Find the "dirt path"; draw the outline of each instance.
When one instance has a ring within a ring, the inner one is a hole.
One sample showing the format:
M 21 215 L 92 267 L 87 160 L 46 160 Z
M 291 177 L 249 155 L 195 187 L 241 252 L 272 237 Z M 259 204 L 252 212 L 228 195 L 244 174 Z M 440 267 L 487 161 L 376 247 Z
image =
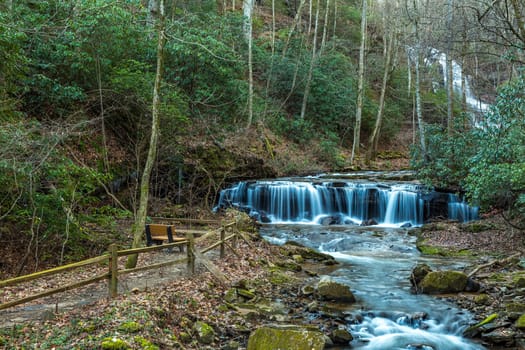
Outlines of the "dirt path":
M 24 304 L 0 311 L 0 328 L 11 327 L 30 321 L 40 321 L 49 319 L 54 317 L 55 313 L 62 313 L 108 297 L 108 281 L 101 281 L 83 287 L 60 293 Z M 118 290 L 119 295 L 156 288 L 165 283 L 187 275 L 186 263 L 179 263 L 171 266 L 128 274 L 119 277 Z M 3 303 L 57 287 L 70 283 L 74 279 L 78 280 L 100 274 L 108 269 L 104 266 L 98 266 L 79 271 L 61 274 L 57 277 L 44 278 L 15 286 L 2 288 L 0 292 L 0 301 Z M 186 254 L 175 251 L 171 253 L 159 252 L 141 254 L 139 261 L 139 266 L 155 263 L 184 258 Z M 123 259 L 119 263 L 123 269 Z

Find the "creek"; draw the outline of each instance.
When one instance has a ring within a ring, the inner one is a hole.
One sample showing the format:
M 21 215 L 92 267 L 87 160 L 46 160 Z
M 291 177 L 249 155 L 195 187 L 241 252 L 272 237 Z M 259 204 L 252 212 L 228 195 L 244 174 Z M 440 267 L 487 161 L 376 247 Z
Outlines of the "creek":
M 464 203 L 455 195 L 439 193 L 411 181 L 394 181 L 379 174 L 367 173 L 368 179 L 351 179 L 346 175 L 335 175 L 307 178 L 270 180 L 240 183 L 222 192 L 218 206 L 235 206 L 245 210 L 260 221 L 267 222 L 261 228 L 262 237 L 275 244 L 283 244 L 289 240 L 334 256 L 341 264 L 328 274 L 336 280 L 349 286 L 356 297 L 357 303 L 349 305 L 342 310 L 347 328 L 355 338 L 349 346 L 337 349 L 399 350 L 472 350 L 485 349 L 480 345 L 460 336 L 472 319 L 470 314 L 442 298 L 412 293 L 410 279 L 412 268 L 418 263 L 427 263 L 433 270 L 447 269 L 462 270 L 469 261 L 421 256 L 415 245 L 415 237 L 409 233 L 414 226 L 419 226 L 436 217 L 469 220 L 476 217 L 477 211 Z

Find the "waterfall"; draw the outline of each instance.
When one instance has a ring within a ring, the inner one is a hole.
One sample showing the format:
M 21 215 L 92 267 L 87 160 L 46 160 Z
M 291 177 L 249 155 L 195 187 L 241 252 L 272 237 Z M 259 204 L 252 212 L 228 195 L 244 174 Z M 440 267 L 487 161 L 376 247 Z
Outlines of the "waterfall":
M 461 222 L 466 222 L 474 220 L 478 218 L 478 207 L 470 207 L 465 201 L 460 201 L 458 196 L 454 194 L 449 194 L 448 213 L 448 217 L 453 220 L 457 220 Z
M 464 87 L 465 91 L 467 105 L 474 111 L 479 112 L 485 112 L 489 109 L 489 104 L 483 102 L 473 94 L 470 82 L 470 77 L 464 75 L 462 68 L 455 60 L 451 60 L 452 64 L 453 80 L 452 82 L 454 91 L 459 94 L 462 94 L 462 87 Z M 444 84 L 446 87 L 448 83 L 447 80 L 448 78 L 446 73 L 447 71 L 447 55 L 433 48 L 431 53 L 434 59 L 437 59 L 443 71 Z M 464 85 L 462 84 L 464 79 Z
M 423 186 L 411 183 L 382 183 L 366 181 L 321 181 L 300 179 L 302 180 L 285 180 L 242 182 L 221 191 L 216 209 L 233 206 L 244 210 L 259 221 L 267 223 L 299 223 L 333 225 L 349 225 L 418 226 L 435 217 L 446 218 L 462 221 L 469 221 L 477 218 L 477 210 L 458 200 L 457 196 L 431 191 Z

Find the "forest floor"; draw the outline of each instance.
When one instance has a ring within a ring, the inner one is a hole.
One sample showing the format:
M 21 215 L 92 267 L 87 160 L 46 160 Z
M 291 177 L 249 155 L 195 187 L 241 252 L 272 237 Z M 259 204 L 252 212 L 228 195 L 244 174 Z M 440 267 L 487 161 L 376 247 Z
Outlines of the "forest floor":
M 293 299 L 299 285 L 293 283 L 277 285 L 269 282 L 275 277 L 271 272 L 277 261 L 286 259 L 287 253 L 252 234 L 250 245 L 240 240 L 235 252 L 228 251 L 225 258 L 219 260 L 217 251 L 212 252 L 209 257 L 227 279 L 227 285 L 221 284 L 214 275 L 199 264 L 196 275 L 188 276 L 184 264 L 129 275 L 119 281 L 119 296 L 114 299 L 107 298 L 107 282 L 102 282 L 85 288 L 63 293 L 0 312 L 0 345 L 7 349 L 35 346 L 41 349 L 55 349 L 100 347 L 101 342 L 108 337 L 122 339 L 133 349 L 145 348 L 146 341 L 161 348 L 203 349 L 191 336 L 194 331 L 187 325 L 199 320 L 209 323 L 216 330 L 216 340 L 209 349 L 226 346 L 230 342 L 238 342 L 242 348 L 249 334 L 262 320 L 240 318 L 232 313 L 224 299 L 229 288 L 257 281 L 257 294 L 273 299 Z M 494 257 L 501 259 L 517 252 L 522 256 L 525 248 L 523 231 L 511 230 L 499 217 L 495 216 L 478 222 L 476 228 L 466 230 L 465 225 L 447 222 L 431 224 L 419 233 L 426 243 L 459 251 L 468 250 L 473 257 L 473 266 L 485 263 Z M 2 288 L 2 299 L 6 300 L 14 296 L 19 297 L 51 287 L 55 284 L 105 271 L 108 266 L 100 266 L 93 269 L 86 269 L 79 275 L 62 276 L 59 280 L 45 279 L 41 282 L 15 288 Z M 160 261 L 183 255 L 177 250 L 170 253 L 151 253 L 140 258 L 139 265 L 147 260 Z M 465 304 L 466 308 L 471 307 L 479 320 L 494 308 L 484 306 L 477 310 L 474 305 Z M 494 264 L 483 270 L 484 274 L 508 270 L 508 266 Z M 185 338 L 185 334 L 190 334 L 190 338 Z

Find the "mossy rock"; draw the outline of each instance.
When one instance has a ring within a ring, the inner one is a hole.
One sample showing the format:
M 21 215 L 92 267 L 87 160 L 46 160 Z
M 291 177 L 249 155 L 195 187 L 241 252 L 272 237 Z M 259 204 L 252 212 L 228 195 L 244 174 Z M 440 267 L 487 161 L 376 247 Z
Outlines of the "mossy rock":
M 458 250 L 447 247 L 438 246 L 427 244 L 428 240 L 423 238 L 419 237 L 416 242 L 416 248 L 424 255 L 436 255 L 446 257 L 468 257 L 473 255 L 474 253 L 467 249 L 462 249 Z
M 330 300 L 340 302 L 346 302 L 353 303 L 356 301 L 355 297 L 351 291 L 349 286 L 345 285 L 334 280 L 328 276 L 323 276 L 317 285 L 317 293 L 320 298 L 324 300 Z
M 432 270 L 429 265 L 422 263 L 418 263 L 412 270 L 411 276 L 410 280 L 413 286 L 418 286 L 419 284 L 424 278 L 428 273 L 432 272 Z
M 124 350 L 131 349 L 131 346 L 125 341 L 121 339 L 114 337 L 110 338 L 105 338 L 102 342 L 100 347 L 104 350 Z
M 462 225 L 462 230 L 466 232 L 475 233 L 477 233 L 493 229 L 492 225 L 481 222 L 471 222 L 473 223 L 469 223 Z
M 256 329 L 250 336 L 248 342 L 247 350 L 264 350 L 275 349 L 298 350 L 322 350 L 325 346 L 325 339 L 324 335 L 318 328 L 309 326 L 285 325 L 269 325 Z
M 242 289 L 238 289 L 237 292 L 238 295 L 241 296 L 246 299 L 250 299 L 250 300 L 255 298 L 256 296 L 255 292 L 252 290 Z
M 490 305 L 491 301 L 490 297 L 486 294 L 483 293 L 478 295 L 474 298 L 474 302 L 478 305 Z
M 155 345 L 148 340 L 142 337 L 138 336 L 136 336 L 135 338 L 134 336 L 134 341 L 141 346 L 141 350 L 158 350 L 160 349 L 159 346 Z
M 290 275 L 283 271 L 277 270 L 273 270 L 275 271 L 271 271 L 271 274 L 269 280 L 272 284 L 277 285 L 282 285 L 296 281 L 296 279 L 291 276 Z
M 515 327 L 521 330 L 525 330 L 525 314 L 522 314 L 515 323 Z
M 193 326 L 193 330 L 196 332 L 199 343 L 204 344 L 209 344 L 213 343 L 215 335 L 215 332 L 211 326 L 206 323 L 201 321 L 197 321 Z
M 299 255 L 306 260 L 323 261 L 321 262 L 330 261 L 334 261 L 334 264 L 337 263 L 334 257 L 330 255 L 325 253 L 319 252 L 312 248 L 306 247 L 297 242 L 292 241 L 288 241 L 282 248 L 281 252 L 285 255 L 291 256 L 291 257 Z
M 143 327 L 142 325 L 134 321 L 130 321 L 122 324 L 118 327 L 118 330 L 125 333 L 135 333 L 141 330 Z
M 510 303 L 505 306 L 506 311 L 510 313 L 525 313 L 525 304 L 523 303 L 513 302 L 515 303 Z
M 300 272 L 302 269 L 301 265 L 295 261 L 290 259 L 288 259 L 284 260 L 276 261 L 275 264 L 276 265 L 281 268 L 285 270 L 296 272 Z
M 457 271 L 434 271 L 429 273 L 428 273 L 420 283 L 418 287 L 422 293 L 431 294 L 457 293 L 465 290 L 467 285 L 468 279 L 467 275 L 461 272 Z

